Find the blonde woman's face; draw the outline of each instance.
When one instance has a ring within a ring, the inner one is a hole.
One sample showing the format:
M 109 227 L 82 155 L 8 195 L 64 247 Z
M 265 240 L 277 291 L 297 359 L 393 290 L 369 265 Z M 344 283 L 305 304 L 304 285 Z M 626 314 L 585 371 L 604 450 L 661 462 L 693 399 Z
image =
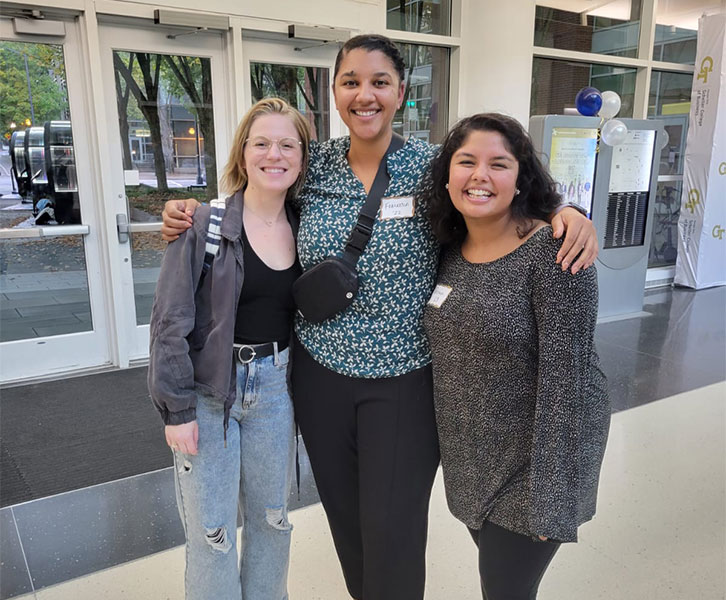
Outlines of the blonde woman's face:
M 300 138 L 293 122 L 289 117 L 279 114 L 266 114 L 255 119 L 251 126 L 244 148 L 244 166 L 248 177 L 247 190 L 267 193 L 278 192 L 284 195 L 294 184 L 298 178 L 302 168 L 303 150 Z

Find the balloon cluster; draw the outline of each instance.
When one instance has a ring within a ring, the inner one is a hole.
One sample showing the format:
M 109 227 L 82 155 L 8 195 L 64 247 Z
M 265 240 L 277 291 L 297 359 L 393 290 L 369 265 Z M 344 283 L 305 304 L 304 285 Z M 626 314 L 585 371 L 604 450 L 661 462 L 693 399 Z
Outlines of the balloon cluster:
M 622 121 L 614 118 L 618 113 L 621 107 L 621 100 L 618 94 L 612 91 L 601 92 L 593 87 L 584 87 L 576 94 L 575 103 L 578 112 L 584 116 L 599 116 L 605 121 L 601 127 L 601 140 L 611 146 L 622 144 L 627 139 L 628 128 Z

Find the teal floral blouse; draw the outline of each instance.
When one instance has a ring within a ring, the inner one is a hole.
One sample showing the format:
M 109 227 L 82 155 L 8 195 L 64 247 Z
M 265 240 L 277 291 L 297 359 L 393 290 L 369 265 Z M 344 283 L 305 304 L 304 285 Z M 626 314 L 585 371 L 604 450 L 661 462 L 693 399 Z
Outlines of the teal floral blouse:
M 430 363 L 430 353 L 421 320 L 424 308 L 432 292 L 435 282 L 439 249 L 417 198 L 415 212 L 412 218 L 376 220 L 370 241 L 358 264 L 360 290 L 352 304 L 340 314 L 320 324 L 312 324 L 297 316 L 296 332 L 302 344 L 315 360 L 327 368 L 347 376 L 366 378 L 380 378 L 402 375 Z M 311 158 L 305 186 L 298 199 L 300 214 L 298 248 L 301 265 L 306 270 L 331 255 L 340 256 L 366 197 L 364 187 L 351 170 L 346 158 L 351 139 L 345 137 L 311 145 Z M 437 147 L 411 137 L 402 148 L 386 159 L 391 182 L 384 197 L 412 196 L 422 180 Z

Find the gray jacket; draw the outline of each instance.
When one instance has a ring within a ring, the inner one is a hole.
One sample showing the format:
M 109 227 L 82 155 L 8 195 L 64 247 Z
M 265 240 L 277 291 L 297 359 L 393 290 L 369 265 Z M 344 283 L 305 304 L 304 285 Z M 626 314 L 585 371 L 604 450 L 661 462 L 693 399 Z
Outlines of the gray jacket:
M 210 206 L 202 206 L 196 211 L 192 227 L 175 242 L 168 245 L 161 266 L 150 322 L 150 355 L 148 382 L 151 397 L 165 424 L 174 425 L 193 421 L 196 417 L 196 392 L 200 391 L 225 403 L 224 428 L 226 432 L 230 409 L 236 397 L 235 368 L 232 351 L 238 302 L 244 279 L 242 228 L 243 194 L 238 192 L 226 200 L 226 208 L 221 225 L 221 240 L 219 250 L 209 271 L 199 285 L 205 253 L 206 236 L 210 213 Z M 293 233 L 297 234 L 297 218 L 286 204 Z

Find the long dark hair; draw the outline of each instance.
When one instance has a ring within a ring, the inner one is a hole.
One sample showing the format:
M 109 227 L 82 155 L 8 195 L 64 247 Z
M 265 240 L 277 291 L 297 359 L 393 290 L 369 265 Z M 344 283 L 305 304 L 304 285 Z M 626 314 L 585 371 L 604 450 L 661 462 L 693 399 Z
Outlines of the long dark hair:
M 547 220 L 549 216 L 560 203 L 560 197 L 556 191 L 556 186 L 552 178 L 537 156 L 529 135 L 515 119 L 496 113 L 481 113 L 462 119 L 449 132 L 432 162 L 423 193 L 428 201 L 428 214 L 435 236 L 441 244 L 462 243 L 466 235 L 467 229 L 463 218 L 451 201 L 446 185 L 449 179 L 449 170 L 452 157 L 473 131 L 494 131 L 502 135 L 507 149 L 516 159 L 519 167 L 517 185 L 520 193 L 514 196 L 510 209 L 513 217 L 518 224 L 518 234 L 523 237 L 532 229 L 532 219 Z
M 349 39 L 340 49 L 336 57 L 334 68 L 334 75 L 333 82 L 336 79 L 340 65 L 348 52 L 360 48 L 368 52 L 379 51 L 388 57 L 397 72 L 400 82 L 403 82 L 405 78 L 405 64 L 402 56 L 398 48 L 392 40 L 387 37 L 376 34 L 362 34 Z

